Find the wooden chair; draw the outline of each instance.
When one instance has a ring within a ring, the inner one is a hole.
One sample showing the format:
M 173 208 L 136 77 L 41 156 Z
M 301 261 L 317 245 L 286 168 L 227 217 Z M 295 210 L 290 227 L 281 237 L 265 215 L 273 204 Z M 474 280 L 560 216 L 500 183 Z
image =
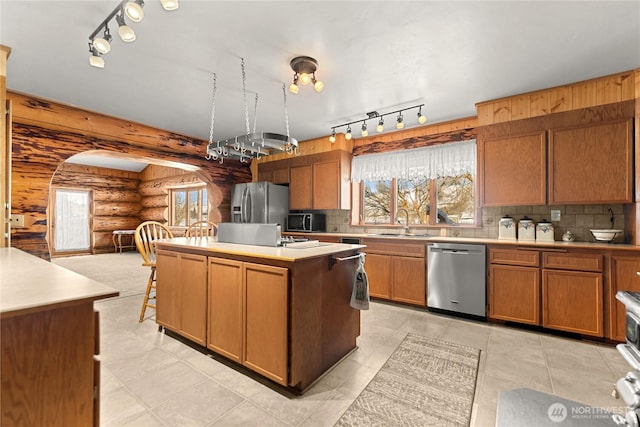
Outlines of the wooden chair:
M 185 233 L 185 237 L 213 237 L 217 235 L 217 226 L 215 223 L 208 221 L 200 221 L 190 224 Z
M 155 298 L 155 293 L 151 295 L 152 288 L 155 290 L 156 254 L 156 248 L 155 241 L 166 238 L 172 238 L 173 235 L 169 228 L 160 222 L 152 221 L 147 221 L 140 224 L 136 229 L 134 236 L 136 246 L 143 259 L 143 266 L 149 266 L 151 270 L 144 297 L 140 315 L 139 322 L 143 321 L 145 312 L 147 307 L 155 309 L 157 304 L 148 303 Z

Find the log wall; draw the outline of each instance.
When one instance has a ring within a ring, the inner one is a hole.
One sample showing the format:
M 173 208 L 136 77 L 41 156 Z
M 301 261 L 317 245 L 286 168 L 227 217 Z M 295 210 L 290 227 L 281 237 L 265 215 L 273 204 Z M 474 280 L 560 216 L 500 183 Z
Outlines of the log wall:
M 11 245 L 43 258 L 50 259 L 47 211 L 51 179 L 60 165 L 71 156 L 83 152 L 102 153 L 142 160 L 152 164 L 189 169 L 206 184 L 213 213 L 210 217 L 215 221 L 228 220 L 232 184 L 251 181 L 251 174 L 248 166 L 237 161 L 228 160 L 221 164 L 205 160 L 206 141 L 177 134 L 18 93 L 8 91 L 7 96 L 11 100 L 13 110 L 11 172 L 12 187 L 11 196 L 12 200 L 11 207 L 12 213 L 25 215 L 25 228 L 11 230 Z M 115 192 L 107 197 L 116 198 L 125 192 Z M 99 222 L 97 226 L 107 229 L 112 226 Z
M 92 205 L 90 211 L 92 213 L 91 230 L 92 253 L 105 253 L 114 251 L 112 236 L 113 230 L 126 229 L 133 229 L 140 223 L 141 197 L 137 190 L 140 182 L 139 173 L 96 167 L 86 166 L 69 163 L 63 163 L 58 168 L 51 181 L 51 187 L 90 190 L 92 194 Z

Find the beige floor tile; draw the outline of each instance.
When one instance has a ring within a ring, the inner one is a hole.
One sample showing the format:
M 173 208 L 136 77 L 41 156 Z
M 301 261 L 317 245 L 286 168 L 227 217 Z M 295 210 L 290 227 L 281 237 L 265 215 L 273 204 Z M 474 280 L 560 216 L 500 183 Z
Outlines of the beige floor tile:
M 227 413 L 223 416 L 212 422 L 209 426 L 222 427 L 245 427 L 258 426 L 271 427 L 282 427 L 291 426 L 288 423 L 271 415 L 262 409 L 247 401 L 245 401 Z

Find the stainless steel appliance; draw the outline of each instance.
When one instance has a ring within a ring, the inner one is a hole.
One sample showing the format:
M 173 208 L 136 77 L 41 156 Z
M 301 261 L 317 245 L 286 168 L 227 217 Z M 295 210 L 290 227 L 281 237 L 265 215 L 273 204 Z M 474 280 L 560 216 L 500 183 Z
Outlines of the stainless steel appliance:
M 613 396 L 617 398 L 622 397 L 627 406 L 625 414 L 617 413 L 612 416 L 614 421 L 617 425 L 638 427 L 640 424 L 640 293 L 627 291 L 620 291 L 616 293 L 616 298 L 625 305 L 626 313 L 626 344 L 617 344 L 617 350 L 625 360 L 633 369 L 622 378 L 617 381 L 614 387 Z
M 427 307 L 436 309 L 482 317 L 486 318 L 486 246 L 477 244 L 434 243 L 428 243 L 428 266 Z
M 287 186 L 282 186 L 267 182 L 255 182 L 251 183 L 237 184 L 233 188 L 231 202 L 231 221 L 235 223 L 275 223 L 284 226 L 288 212 L 289 200 L 289 190 Z
M 218 242 L 225 243 L 232 243 L 274 247 L 281 246 L 281 226 L 278 224 L 254 223 L 218 223 Z
M 309 213 L 289 213 L 287 217 L 287 223 L 286 227 L 287 231 L 307 232 L 324 231 L 326 230 L 326 218 L 325 214 Z

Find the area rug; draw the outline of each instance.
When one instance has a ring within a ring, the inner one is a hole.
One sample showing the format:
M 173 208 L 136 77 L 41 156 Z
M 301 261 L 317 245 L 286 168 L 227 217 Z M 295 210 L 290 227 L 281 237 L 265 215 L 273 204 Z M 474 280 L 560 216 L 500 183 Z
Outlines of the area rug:
M 469 426 L 480 354 L 480 350 L 473 348 L 412 334 L 409 333 L 385 364 L 337 422 L 337 426 Z
M 112 287 L 120 291 L 120 297 L 124 297 L 141 294 L 145 292 L 147 282 L 150 272 L 150 268 L 142 266 L 142 258 L 138 252 L 130 252 L 62 257 L 52 259 L 52 263 L 63 267 L 78 273 L 84 276 Z

